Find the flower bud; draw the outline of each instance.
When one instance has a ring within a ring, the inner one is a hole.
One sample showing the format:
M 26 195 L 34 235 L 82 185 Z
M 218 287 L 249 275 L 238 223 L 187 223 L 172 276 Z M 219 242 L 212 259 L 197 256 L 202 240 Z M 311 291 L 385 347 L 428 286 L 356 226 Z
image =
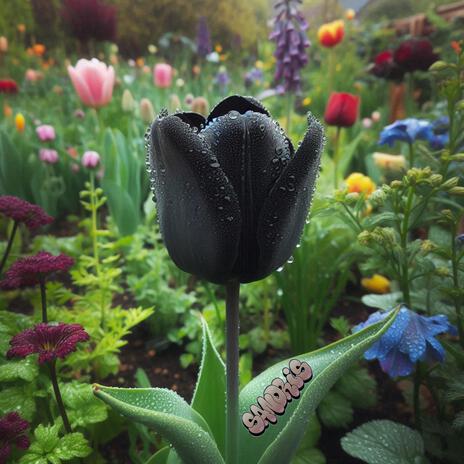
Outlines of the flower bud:
M 122 111 L 130 113 L 131 111 L 132 113 L 135 108 L 135 101 L 132 94 L 129 89 L 125 89 L 122 96 Z
M 25 118 L 22 113 L 18 113 L 15 117 L 15 122 L 16 130 L 21 133 L 24 132 L 26 123 Z
M 429 67 L 429 71 L 432 72 L 440 72 L 446 70 L 451 69 L 454 65 L 447 63 L 443 61 L 439 60 L 434 63 Z
M 83 154 L 81 162 L 84 167 L 90 169 L 96 168 L 99 165 L 100 161 L 100 156 L 97 152 L 93 151 L 87 151 Z
M 445 190 L 447 190 L 449 189 L 457 186 L 459 182 L 459 177 L 452 177 L 444 182 L 441 187 Z
M 451 158 L 452 161 L 456 161 L 459 162 L 464 161 L 464 153 L 459 153 L 452 155 Z
M 194 98 L 191 104 L 192 111 L 200 114 L 204 116 L 207 116 L 209 111 L 209 106 L 208 102 L 206 98 L 199 96 L 201 97 L 198 97 Z
M 6 53 L 8 50 L 8 41 L 6 37 L 2 36 L 0 36 L 0 53 Z
M 436 244 L 434 243 L 430 240 L 423 240 L 421 244 L 421 250 L 425 253 L 429 253 L 435 251 L 437 248 Z
M 434 174 L 430 176 L 429 180 L 430 184 L 434 187 L 440 186 L 441 185 L 443 180 L 443 176 L 439 174 Z
M 152 104 L 150 100 L 146 98 L 143 98 L 140 102 L 140 116 L 143 122 L 147 124 L 152 122 L 154 120 L 155 116 L 155 112 Z
M 403 182 L 399 180 L 395 180 L 390 183 L 390 187 L 393 189 L 398 189 L 402 187 L 403 186 Z
M 455 186 L 457 187 L 454 187 L 449 190 L 448 189 L 449 194 L 453 195 L 462 196 L 464 195 L 464 187 L 459 186 Z
M 43 148 L 39 150 L 39 156 L 40 160 L 47 164 L 56 164 L 59 160 L 59 156 L 57 151 L 53 149 Z
M 451 274 L 448 268 L 444 267 L 437 267 L 435 271 L 436 275 L 442 277 L 447 277 L 451 276 Z

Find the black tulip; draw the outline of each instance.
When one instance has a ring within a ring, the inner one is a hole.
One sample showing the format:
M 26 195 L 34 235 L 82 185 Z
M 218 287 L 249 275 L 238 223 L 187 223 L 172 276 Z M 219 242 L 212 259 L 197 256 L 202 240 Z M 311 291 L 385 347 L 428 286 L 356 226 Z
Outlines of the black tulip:
M 183 270 L 216 283 L 223 283 L 234 278 L 244 283 L 262 279 L 281 266 L 288 260 L 299 240 L 305 223 L 318 174 L 323 141 L 323 129 L 319 122 L 310 116 L 308 130 L 296 153 L 291 142 L 263 106 L 251 97 L 231 96 L 219 103 L 206 120 L 201 115 L 194 113 L 161 114 L 153 123 L 149 137 L 147 163 L 157 203 L 157 211 L 161 232 L 166 246 L 173 261 Z

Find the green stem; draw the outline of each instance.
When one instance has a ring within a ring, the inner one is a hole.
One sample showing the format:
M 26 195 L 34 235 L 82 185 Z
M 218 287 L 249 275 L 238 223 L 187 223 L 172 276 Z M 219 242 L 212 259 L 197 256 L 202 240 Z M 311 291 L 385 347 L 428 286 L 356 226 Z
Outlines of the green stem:
M 410 169 L 414 167 L 414 155 L 415 155 L 414 151 L 414 147 L 412 143 L 409 143 L 409 167 Z
M 337 126 L 336 133 L 334 141 L 334 154 L 333 158 L 334 168 L 334 187 L 338 189 L 338 169 L 340 153 L 340 143 L 341 127 Z
M 422 380 L 421 375 L 421 364 L 418 362 L 416 365 L 416 369 L 414 375 L 413 403 L 415 423 L 416 429 L 421 432 L 421 421 L 420 398 L 420 388 Z
M 239 410 L 238 400 L 239 390 L 239 301 L 240 283 L 236 280 L 231 280 L 226 285 L 226 464 L 237 464 L 238 442 Z
M 48 323 L 47 309 L 46 292 L 46 286 L 45 279 L 42 277 L 40 280 L 40 289 L 41 297 L 42 317 L 42 322 L 44 323 Z
M 8 257 L 11 250 L 14 239 L 18 226 L 19 223 L 15 220 L 12 230 L 8 239 L 8 242 L 1 261 L 0 266 L 0 276 L 1 276 Z
M 455 226 L 453 232 L 451 236 L 451 258 L 453 281 L 453 285 L 456 290 L 460 288 L 459 275 L 459 262 L 456 239 L 457 231 L 457 226 Z M 462 311 L 460 297 L 459 295 L 454 295 L 454 304 L 456 313 L 460 344 L 464 349 L 464 323 L 462 315 Z
M 72 431 L 67 414 L 65 408 L 60 391 L 56 373 L 56 362 L 52 360 L 49 364 L 50 377 L 54 392 L 59 412 L 62 418 L 64 427 L 67 434 L 72 433 Z
M 401 229 L 400 233 L 402 253 L 402 268 L 401 283 L 403 294 L 404 301 L 406 305 L 410 308 L 411 306 L 409 278 L 409 263 L 407 247 L 408 241 L 409 225 L 409 221 L 411 210 L 412 205 L 414 197 L 414 191 L 412 187 L 409 187 L 408 195 L 404 212 L 404 216 L 403 221 L 401 225 Z
M 287 106 L 286 127 L 286 132 L 288 137 L 291 138 L 290 135 L 291 122 L 293 106 L 293 95 L 290 90 L 289 92 L 288 90 L 287 101 Z

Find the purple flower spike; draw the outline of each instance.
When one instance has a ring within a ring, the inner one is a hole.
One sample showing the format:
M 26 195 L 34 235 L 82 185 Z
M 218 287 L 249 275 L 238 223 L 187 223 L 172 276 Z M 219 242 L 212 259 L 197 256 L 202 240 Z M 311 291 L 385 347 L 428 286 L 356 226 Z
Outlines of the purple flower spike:
M 0 196 L 0 213 L 16 222 L 24 224 L 28 229 L 32 230 L 42 226 L 47 225 L 53 222 L 53 218 L 47 214 L 45 212 L 42 208 L 37 205 L 32 204 L 15 196 Z
M 418 361 L 433 362 L 444 362 L 445 353 L 444 348 L 435 337 L 439 334 L 446 333 L 457 336 L 457 330 L 448 320 L 447 316 L 439 315 L 428 317 L 420 315 L 403 306 L 391 326 L 384 335 L 365 352 L 364 357 L 368 360 L 378 359 L 383 371 L 392 377 L 405 376 L 410 375 L 414 370 L 414 366 Z M 378 311 L 370 315 L 366 321 L 354 327 L 352 332 L 357 332 L 369 326 L 386 318 L 390 312 L 382 312 Z
M 285 90 L 293 92 L 299 90 L 301 85 L 300 80 L 300 70 L 308 63 L 308 59 L 305 49 L 311 45 L 305 33 L 308 26 L 306 21 L 301 13 L 298 9 L 298 5 L 302 0 L 283 0 L 277 2 L 275 6 L 276 14 L 274 21 L 274 28 L 269 38 L 276 43 L 276 49 L 274 55 L 277 61 L 275 74 L 274 78 L 276 82 L 284 81 Z
M 7 290 L 35 286 L 42 282 L 46 277 L 59 272 L 66 272 L 74 264 L 74 260 L 68 256 L 63 254 L 55 256 L 47 252 L 42 251 L 35 255 L 23 258 L 16 261 L 5 274 L 5 278 L 0 283 L 0 288 Z
M 12 447 L 15 446 L 20 449 L 27 450 L 30 445 L 30 441 L 28 437 L 24 432 L 29 428 L 29 422 L 21 418 L 21 416 L 16 412 L 11 412 L 0 418 L 0 464 L 5 464 L 12 451 Z
M 197 54 L 204 58 L 212 52 L 212 47 L 210 33 L 207 22 L 206 17 L 202 16 L 199 21 L 197 31 Z
M 65 358 L 69 354 L 75 350 L 78 342 L 89 340 L 89 336 L 82 326 L 78 324 L 53 323 L 39 323 L 34 327 L 23 331 L 13 337 L 10 342 L 11 347 L 7 353 L 7 358 L 17 357 L 24 358 L 31 354 L 39 354 L 39 363 L 41 364 L 61 358 Z

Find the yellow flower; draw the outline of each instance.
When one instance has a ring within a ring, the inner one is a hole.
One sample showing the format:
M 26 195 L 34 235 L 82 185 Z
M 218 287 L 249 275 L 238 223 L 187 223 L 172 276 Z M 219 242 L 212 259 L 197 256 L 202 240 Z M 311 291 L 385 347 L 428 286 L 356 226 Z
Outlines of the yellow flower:
M 16 130 L 21 133 L 24 132 L 26 122 L 24 117 L 22 113 L 18 113 L 17 115 L 16 113 L 15 120 Z
M 263 69 L 264 65 L 263 61 L 259 60 L 258 59 L 255 63 L 255 67 L 259 69 Z
M 356 14 L 354 10 L 350 8 L 345 11 L 345 16 L 347 20 L 353 20 L 355 18 Z
M 303 99 L 302 103 L 304 106 L 308 106 L 310 105 L 312 101 L 311 97 L 307 97 Z
M 363 287 L 369 291 L 376 293 L 383 294 L 390 292 L 390 280 L 383 276 L 379 274 L 375 274 L 369 278 L 362 278 L 361 283 Z
M 374 182 L 367 176 L 361 173 L 356 172 L 349 175 L 345 182 L 349 193 L 364 193 L 368 197 L 375 190 L 376 186 Z
M 376 152 L 373 155 L 373 160 L 377 166 L 386 170 L 395 171 L 399 171 L 405 167 L 406 163 L 405 157 L 402 155 L 394 155 L 386 153 Z

